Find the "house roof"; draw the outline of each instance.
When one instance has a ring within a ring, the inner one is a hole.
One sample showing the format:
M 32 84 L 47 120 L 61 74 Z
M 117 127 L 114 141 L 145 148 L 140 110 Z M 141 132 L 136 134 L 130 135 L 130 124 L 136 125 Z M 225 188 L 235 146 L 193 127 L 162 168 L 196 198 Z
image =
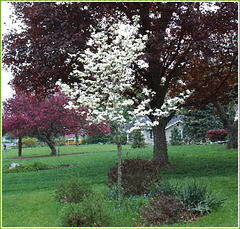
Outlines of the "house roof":
M 182 115 L 177 115 L 179 116 L 174 116 L 167 124 L 165 129 L 167 129 L 178 123 L 182 123 L 184 121 L 182 121 L 184 116 Z
M 167 124 L 165 129 L 167 129 L 174 125 L 178 123 L 182 123 L 184 121 L 182 121 L 184 116 L 182 115 L 176 115 L 178 116 L 174 116 Z M 133 126 L 133 124 L 126 123 L 124 126 L 124 130 L 126 131 L 132 128 Z M 145 117 L 141 117 L 142 120 L 140 120 L 144 123 L 147 123 L 145 122 L 150 121 L 150 120 L 146 115 Z M 146 125 L 142 127 L 142 128 L 146 130 L 150 130 L 153 128 L 150 126 Z

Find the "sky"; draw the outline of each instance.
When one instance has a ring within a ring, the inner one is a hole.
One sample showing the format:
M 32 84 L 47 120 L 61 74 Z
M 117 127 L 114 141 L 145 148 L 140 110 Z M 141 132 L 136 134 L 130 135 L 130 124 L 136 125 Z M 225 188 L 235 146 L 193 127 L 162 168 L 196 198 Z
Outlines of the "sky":
M 1 100 L 4 101 L 8 98 L 11 98 L 14 93 L 14 92 L 8 84 L 8 82 L 12 79 L 10 71 L 6 71 L 5 68 L 4 70 L 2 65 L 1 68 Z M 1 32 L 2 34 L 6 33 L 8 28 L 13 26 L 9 17 L 11 13 L 10 6 L 9 8 L 9 3 L 5 2 L 1 2 Z

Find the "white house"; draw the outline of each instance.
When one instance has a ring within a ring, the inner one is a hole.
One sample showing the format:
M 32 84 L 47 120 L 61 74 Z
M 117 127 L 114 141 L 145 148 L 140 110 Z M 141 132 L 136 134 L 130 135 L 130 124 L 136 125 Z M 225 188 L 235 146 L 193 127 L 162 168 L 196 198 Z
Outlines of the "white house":
M 167 144 L 170 144 L 171 136 L 171 132 L 176 125 L 182 136 L 183 132 L 183 120 L 182 122 L 183 116 L 181 115 L 177 115 L 179 116 L 174 116 L 168 123 L 165 128 L 166 138 Z M 145 138 L 145 143 L 151 145 L 153 145 L 154 144 L 153 139 L 153 132 L 151 127 L 145 127 L 142 131 L 143 134 Z

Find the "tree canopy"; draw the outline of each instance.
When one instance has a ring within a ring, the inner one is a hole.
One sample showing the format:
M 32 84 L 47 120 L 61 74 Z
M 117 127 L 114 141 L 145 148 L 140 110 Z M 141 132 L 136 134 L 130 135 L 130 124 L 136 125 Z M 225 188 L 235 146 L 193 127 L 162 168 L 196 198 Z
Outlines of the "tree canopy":
M 3 62 L 12 68 L 14 77 L 13 84 L 18 88 L 34 92 L 39 95 L 55 91 L 57 88 L 56 83 L 60 78 L 63 83 L 70 85 L 76 83 L 81 85 L 81 80 L 70 74 L 76 61 L 75 55 L 66 63 L 69 54 L 74 54 L 84 50 L 89 46 L 90 28 L 100 29 L 102 24 L 108 24 L 119 20 L 123 15 L 132 20 L 133 16 L 138 15 L 140 24 L 139 33 L 143 35 L 150 34 L 142 59 L 147 63 L 148 67 L 134 66 L 135 74 L 135 81 L 133 89 L 127 92 L 128 97 L 132 97 L 141 92 L 144 87 L 156 93 L 151 99 L 148 109 L 154 110 L 148 116 L 152 122 L 159 123 L 153 128 L 154 136 L 154 155 L 153 159 L 166 168 L 170 163 L 168 159 L 165 133 L 164 129 L 167 123 L 172 117 L 177 109 L 183 106 L 201 106 L 220 99 L 226 102 L 229 96 L 225 93 L 229 85 L 235 93 L 237 89 L 237 57 L 238 51 L 237 47 L 238 25 L 238 4 L 234 2 L 216 2 L 212 3 L 196 2 L 139 2 L 93 3 L 84 2 L 68 3 L 17 2 L 13 3 L 18 18 L 23 21 L 26 27 L 20 34 L 12 33 L 5 36 L 3 44 L 4 51 Z M 161 117 L 152 114 L 165 110 L 167 106 L 173 107 L 166 115 Z M 84 70 L 83 65 L 79 65 L 79 70 Z M 191 96 L 185 97 L 187 92 L 191 92 Z M 133 105 L 138 106 L 141 100 Z M 171 101 L 174 97 L 179 99 Z
M 110 131 L 109 126 L 105 123 L 89 125 L 86 120 L 87 116 L 86 108 L 81 107 L 77 111 L 73 109 L 66 109 L 65 106 L 67 106 L 69 101 L 65 95 L 58 93 L 47 97 L 43 100 L 37 100 L 32 96 L 26 96 L 22 94 L 15 95 L 14 97 L 6 101 L 3 106 L 3 116 L 2 120 L 3 126 L 3 134 L 8 133 L 15 137 L 34 136 L 46 142 L 51 149 L 51 155 L 56 155 L 55 141 L 53 140 L 57 137 L 69 134 L 81 133 L 83 136 L 87 133 L 94 134 L 97 132 L 103 133 L 107 133 Z

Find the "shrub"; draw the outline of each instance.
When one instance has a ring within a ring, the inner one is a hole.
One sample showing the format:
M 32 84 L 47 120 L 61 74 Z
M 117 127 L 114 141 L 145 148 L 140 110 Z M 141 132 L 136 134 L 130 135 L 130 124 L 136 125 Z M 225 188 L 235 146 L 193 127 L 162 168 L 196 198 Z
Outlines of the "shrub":
M 10 169 L 9 170 L 10 165 L 5 165 L 3 168 L 3 172 L 8 173 L 15 173 L 24 172 L 37 171 L 51 169 L 56 168 L 56 166 L 47 165 L 47 164 L 40 162 L 35 162 L 35 163 L 28 165 L 21 165 L 17 167 Z
M 38 144 L 38 139 L 30 137 L 26 137 L 28 138 L 23 138 L 22 143 L 24 148 L 25 147 L 36 147 Z
M 226 130 L 222 129 L 215 129 L 207 131 L 206 136 L 208 138 L 213 142 L 216 141 L 222 141 L 226 139 L 227 134 Z
M 91 195 L 87 198 L 85 198 L 79 203 L 69 203 L 65 205 L 61 213 L 61 226 L 66 227 L 103 227 L 110 226 L 109 223 L 109 209 L 107 205 L 106 206 L 106 202 L 102 196 Z
M 133 141 L 132 148 L 144 148 L 146 145 L 144 139 L 144 137 L 141 131 L 142 130 L 135 130 L 133 133 Z
M 150 191 L 160 179 L 159 175 L 160 169 L 159 167 L 156 163 L 145 160 L 143 160 L 139 158 L 135 159 L 126 159 L 122 165 L 122 189 L 123 187 L 125 193 L 128 194 L 132 194 L 141 195 L 139 194 L 149 193 Z M 114 168 L 110 168 L 110 170 L 108 173 L 108 186 L 113 190 L 115 186 L 116 188 L 118 173 L 117 169 L 119 168 L 115 167 Z
M 93 137 L 94 136 L 89 136 L 83 139 L 82 140 L 81 144 L 96 144 L 100 142 L 103 143 L 112 142 L 112 138 L 111 135 L 100 135 Z
M 157 195 L 165 195 L 174 196 L 180 198 L 183 202 L 192 207 L 194 211 L 198 211 L 202 214 L 209 213 L 211 212 L 223 202 L 223 200 L 219 200 L 217 199 L 218 193 L 214 195 L 214 194 L 208 192 L 207 187 L 206 185 L 201 185 L 191 181 L 186 183 L 182 185 L 175 184 L 177 185 L 171 185 L 170 183 L 166 182 L 162 184 L 161 185 L 159 189 L 160 189 Z
M 64 182 L 60 184 L 59 184 L 58 188 L 56 192 L 56 196 L 59 201 L 63 203 L 65 202 L 69 202 L 69 203 L 73 202 L 77 203 L 82 201 L 84 197 L 90 195 L 92 192 L 91 188 L 89 186 L 85 180 L 81 178 L 71 177 Z
M 175 125 L 173 129 L 171 132 L 171 138 L 170 136 L 171 140 L 170 141 L 171 145 L 181 145 L 183 141 L 181 134 L 179 130 Z
M 154 198 L 150 200 L 150 204 L 141 208 L 140 214 L 141 214 L 143 220 L 151 224 L 152 225 L 157 225 L 174 223 L 179 222 L 184 220 L 188 220 L 191 218 L 191 214 L 188 210 L 188 208 L 187 204 L 183 203 L 179 198 L 162 195 L 159 195 Z

